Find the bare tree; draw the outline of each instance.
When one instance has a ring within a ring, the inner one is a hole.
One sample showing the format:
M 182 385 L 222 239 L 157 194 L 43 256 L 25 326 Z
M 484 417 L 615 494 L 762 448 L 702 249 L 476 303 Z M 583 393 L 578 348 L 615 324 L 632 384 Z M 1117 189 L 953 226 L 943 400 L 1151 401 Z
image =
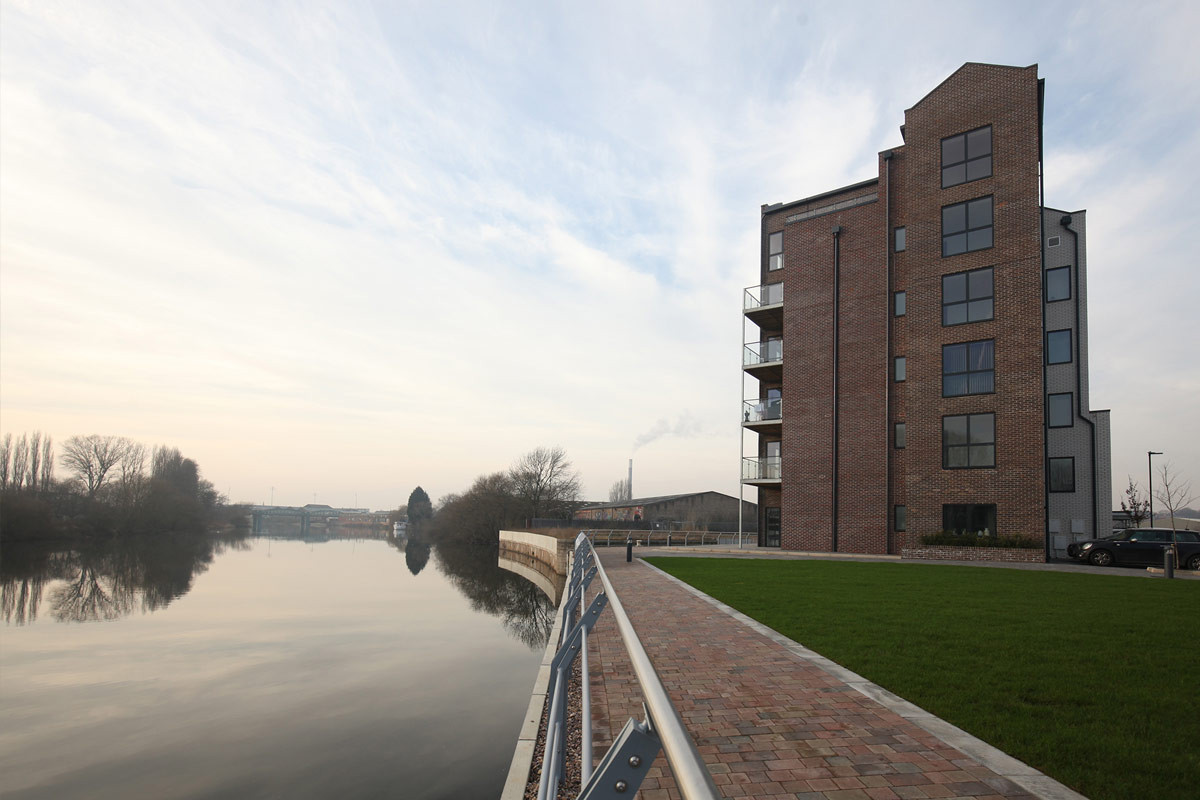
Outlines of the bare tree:
M 1141 527 L 1141 523 L 1148 516 L 1150 503 L 1149 498 L 1142 498 L 1139 487 L 1135 483 L 1130 475 L 1128 478 L 1128 486 L 1125 492 L 1126 500 L 1121 501 L 1121 508 L 1128 514 L 1133 527 Z
M 1175 512 L 1184 508 L 1199 498 L 1192 490 L 1191 481 L 1185 479 L 1173 469 L 1172 465 L 1168 462 L 1160 466 L 1159 485 L 1153 494 L 1169 511 L 1172 529 L 1175 529 Z
M 143 444 L 130 441 L 128 445 L 126 451 L 119 464 L 120 472 L 118 477 L 119 501 L 122 506 L 128 508 L 134 506 L 143 499 L 147 483 L 147 478 L 145 466 L 147 459 L 146 449 Z
M 18 492 L 22 490 L 28 463 L 28 439 L 26 434 L 22 434 L 15 444 L 12 457 L 10 482 L 12 489 Z
M 7 432 L 0 441 L 0 491 L 5 491 L 9 488 L 10 476 L 10 468 L 13 451 L 12 438 L 12 434 Z
M 54 455 L 52 442 L 52 438 L 46 434 L 42 444 L 43 449 L 41 462 L 42 464 L 40 480 L 40 491 L 44 493 L 50 490 L 53 480 L 53 473 Z
M 580 491 L 580 476 L 567 458 L 564 450 L 557 446 L 552 448 L 540 447 L 519 458 L 509 470 L 515 496 L 520 499 L 529 518 L 542 518 L 562 516 L 569 512 L 571 504 L 578 499 Z
M 631 500 L 631 490 L 628 478 L 615 482 L 610 489 L 609 494 L 609 501 L 612 503 L 625 502 Z
M 89 498 L 95 498 L 97 492 L 104 484 L 111 470 L 123 460 L 132 442 L 124 437 L 93 435 L 84 436 L 73 436 L 66 441 L 62 458 L 63 465 L 75 474 L 85 487 Z
M 28 474 L 25 482 L 30 492 L 36 493 L 38 489 L 42 450 L 41 441 L 42 435 L 40 431 L 35 431 L 32 435 L 30 439 L 28 458 Z

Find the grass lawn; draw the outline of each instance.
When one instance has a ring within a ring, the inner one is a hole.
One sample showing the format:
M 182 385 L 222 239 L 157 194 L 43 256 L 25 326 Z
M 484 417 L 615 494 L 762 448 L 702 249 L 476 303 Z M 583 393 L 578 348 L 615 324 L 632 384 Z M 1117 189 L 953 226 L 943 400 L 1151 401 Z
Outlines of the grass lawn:
M 1200 582 L 1147 579 L 1114 574 L 1097 575 L 935 565 L 841 562 L 667 558 L 647 559 L 660 568 L 1096 800 L 1200 797 Z

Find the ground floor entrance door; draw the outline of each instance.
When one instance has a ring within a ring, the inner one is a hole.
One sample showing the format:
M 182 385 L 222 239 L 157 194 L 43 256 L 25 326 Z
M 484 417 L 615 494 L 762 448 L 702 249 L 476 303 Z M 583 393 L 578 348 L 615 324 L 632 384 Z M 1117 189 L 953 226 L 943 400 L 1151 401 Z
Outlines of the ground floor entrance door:
M 759 545 L 763 547 L 781 547 L 781 509 L 777 507 L 764 507 L 764 524 L 759 539 Z

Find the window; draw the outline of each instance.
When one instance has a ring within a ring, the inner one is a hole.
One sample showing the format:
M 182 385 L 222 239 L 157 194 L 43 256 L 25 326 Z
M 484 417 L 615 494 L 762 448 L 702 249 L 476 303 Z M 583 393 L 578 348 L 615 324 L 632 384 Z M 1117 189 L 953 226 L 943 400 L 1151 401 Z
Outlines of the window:
M 949 326 L 994 319 L 994 300 L 993 269 L 990 267 L 982 269 L 942 276 L 942 326 Z
M 1070 457 L 1049 458 L 1049 492 L 1075 492 L 1074 458 Z
M 1050 269 L 1045 272 L 1045 290 L 1046 302 L 1053 302 L 1071 299 L 1070 266 Z
M 895 382 L 902 382 L 906 380 L 906 357 L 895 357 Z
M 972 131 L 943 139 L 941 143 L 942 189 L 986 177 L 992 175 L 992 130 L 990 125 Z
M 895 530 L 899 532 L 906 531 L 907 529 L 907 509 L 905 505 L 896 505 L 894 508 Z
M 958 533 L 997 535 L 996 518 L 996 506 L 992 504 L 944 504 L 943 509 L 943 530 Z
M 943 378 L 942 397 L 950 397 L 977 394 L 989 394 L 994 392 L 994 339 L 975 342 L 949 345 L 943 345 Z
M 1060 330 L 1048 332 L 1046 336 L 1046 356 L 1048 364 L 1067 363 L 1071 362 L 1071 329 Z
M 989 248 L 993 246 L 993 198 L 989 196 L 944 207 L 942 211 L 942 255 L 945 257 Z
M 1073 393 L 1057 393 L 1048 395 L 1047 402 L 1047 423 L 1050 428 L 1073 427 Z
M 773 271 L 783 268 L 783 232 L 769 233 L 768 240 L 768 270 Z
M 894 233 L 894 251 L 899 252 L 906 250 L 906 227 L 896 227 Z
M 764 528 L 764 538 L 762 546 L 769 547 L 781 547 L 781 507 L 765 507 L 764 510 L 765 523 Z
M 943 469 L 978 468 L 995 467 L 995 422 L 993 413 L 943 417 Z
M 894 303 L 895 301 L 895 316 L 906 316 L 906 291 L 899 291 L 895 293 Z
M 906 445 L 906 423 L 895 423 L 894 430 L 894 445 L 896 449 L 905 449 Z

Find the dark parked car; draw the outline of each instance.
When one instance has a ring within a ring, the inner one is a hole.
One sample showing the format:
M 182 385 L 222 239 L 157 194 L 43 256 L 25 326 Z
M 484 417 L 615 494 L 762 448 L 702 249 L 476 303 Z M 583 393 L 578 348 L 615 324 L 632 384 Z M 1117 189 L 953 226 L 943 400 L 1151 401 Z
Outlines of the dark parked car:
M 1107 537 L 1069 544 L 1067 552 L 1069 556 L 1099 566 L 1121 565 L 1162 566 L 1164 562 L 1164 550 L 1174 544 L 1176 551 L 1176 563 L 1181 569 L 1200 570 L 1200 534 L 1190 531 L 1175 531 L 1158 528 L 1129 528 Z

